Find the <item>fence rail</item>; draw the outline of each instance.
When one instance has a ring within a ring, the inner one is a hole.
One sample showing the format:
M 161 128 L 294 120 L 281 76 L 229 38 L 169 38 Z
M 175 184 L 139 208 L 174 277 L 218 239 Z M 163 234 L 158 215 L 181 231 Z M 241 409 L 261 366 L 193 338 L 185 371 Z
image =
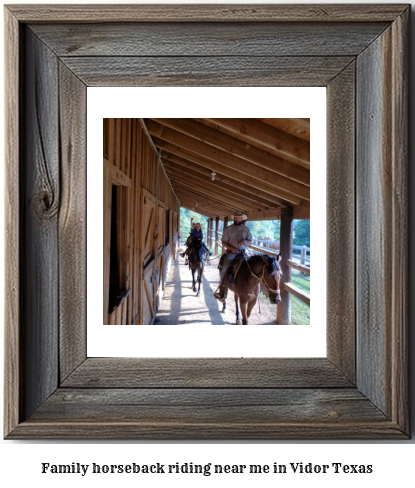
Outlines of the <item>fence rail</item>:
M 310 276 L 310 248 L 306 246 L 293 245 L 293 250 L 299 250 L 301 253 L 300 257 L 293 254 L 290 260 L 287 261 L 287 266 Z M 271 256 L 278 257 L 280 244 L 279 241 L 276 241 L 268 239 L 254 239 L 250 248 L 258 252 L 263 253 L 266 249 L 267 254 Z M 286 282 L 283 286 L 287 292 L 294 296 L 307 305 L 310 306 L 310 295 L 290 282 Z M 212 231 L 212 237 L 211 235 L 212 242 L 217 244 L 222 250 L 221 241 L 222 233 L 218 231 Z M 207 233 L 207 239 L 209 239 L 209 230 Z M 293 260 L 294 259 L 299 260 L 299 263 Z M 259 244 L 257 243 L 266 245 L 257 245 Z

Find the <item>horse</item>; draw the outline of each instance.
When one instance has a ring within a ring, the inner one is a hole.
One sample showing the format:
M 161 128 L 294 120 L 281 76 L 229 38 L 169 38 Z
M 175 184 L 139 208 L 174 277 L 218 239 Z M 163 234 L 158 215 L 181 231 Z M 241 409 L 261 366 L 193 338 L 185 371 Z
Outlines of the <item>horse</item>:
M 280 289 L 280 282 L 282 275 L 280 264 L 281 254 L 279 254 L 277 258 L 266 255 L 254 255 L 248 258 L 245 257 L 237 258 L 242 260 L 238 271 L 234 280 L 234 284 L 229 283 L 228 277 L 228 273 L 224 280 L 224 285 L 234 292 L 235 305 L 236 311 L 236 324 L 240 325 L 238 301 L 241 311 L 243 325 L 248 325 L 248 319 L 258 299 L 260 285 L 268 294 L 269 299 L 272 304 L 277 304 L 281 302 Z M 223 305 L 222 314 L 226 309 L 226 299 Z M 231 266 L 238 263 L 234 261 Z
M 192 273 L 192 286 L 193 292 L 197 292 L 196 296 L 199 296 L 200 292 L 201 283 L 204 267 L 203 257 L 201 257 L 202 240 L 194 240 L 189 243 L 189 251 L 188 255 L 189 267 Z M 198 290 L 196 290 L 196 282 L 195 275 L 197 271 Z

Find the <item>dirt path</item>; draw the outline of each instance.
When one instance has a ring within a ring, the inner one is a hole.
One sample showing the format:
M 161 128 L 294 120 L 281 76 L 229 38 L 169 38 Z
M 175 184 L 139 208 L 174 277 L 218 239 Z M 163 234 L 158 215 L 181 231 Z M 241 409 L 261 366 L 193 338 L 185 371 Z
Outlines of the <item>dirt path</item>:
M 215 299 L 213 294 L 219 284 L 218 259 L 212 260 L 210 265 L 205 266 L 199 298 L 192 290 L 192 280 L 191 271 L 184 263 L 184 259 L 179 257 L 178 261 L 172 263 L 166 283 L 165 292 L 154 323 L 163 325 L 188 324 L 193 323 L 218 325 L 235 324 L 235 306 L 233 293 L 229 292 L 226 312 L 221 314 L 222 304 Z M 271 305 L 267 300 L 261 299 L 261 315 L 259 315 L 258 303 L 256 304 L 249 320 L 249 324 L 276 324 L 276 306 Z

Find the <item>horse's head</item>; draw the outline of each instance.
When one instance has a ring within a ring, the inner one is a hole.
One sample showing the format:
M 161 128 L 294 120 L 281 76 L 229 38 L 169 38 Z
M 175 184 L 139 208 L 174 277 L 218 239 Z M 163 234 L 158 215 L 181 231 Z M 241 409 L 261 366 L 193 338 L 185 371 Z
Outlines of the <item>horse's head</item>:
M 282 273 L 280 265 L 281 257 L 280 253 L 277 258 L 272 257 L 268 256 L 263 256 L 264 261 L 266 265 L 265 270 L 264 277 L 266 282 L 269 295 L 269 299 L 271 303 L 275 304 L 279 304 L 281 302 L 280 283 L 282 277 Z

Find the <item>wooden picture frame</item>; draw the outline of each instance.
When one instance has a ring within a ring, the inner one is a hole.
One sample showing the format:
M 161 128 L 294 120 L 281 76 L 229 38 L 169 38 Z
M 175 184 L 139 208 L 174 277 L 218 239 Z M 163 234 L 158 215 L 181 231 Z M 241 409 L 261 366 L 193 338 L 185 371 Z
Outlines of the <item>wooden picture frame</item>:
M 409 5 L 110 5 L 6 6 L 6 147 L 7 304 L 6 323 L 5 438 L 10 439 L 52 438 L 151 439 L 405 439 L 409 437 L 407 326 L 408 295 L 407 158 L 408 137 L 407 80 Z M 208 85 L 243 86 L 310 85 L 327 86 L 328 168 L 328 230 L 327 359 L 115 359 L 86 357 L 85 171 L 86 161 L 86 87 L 102 85 L 127 86 Z

